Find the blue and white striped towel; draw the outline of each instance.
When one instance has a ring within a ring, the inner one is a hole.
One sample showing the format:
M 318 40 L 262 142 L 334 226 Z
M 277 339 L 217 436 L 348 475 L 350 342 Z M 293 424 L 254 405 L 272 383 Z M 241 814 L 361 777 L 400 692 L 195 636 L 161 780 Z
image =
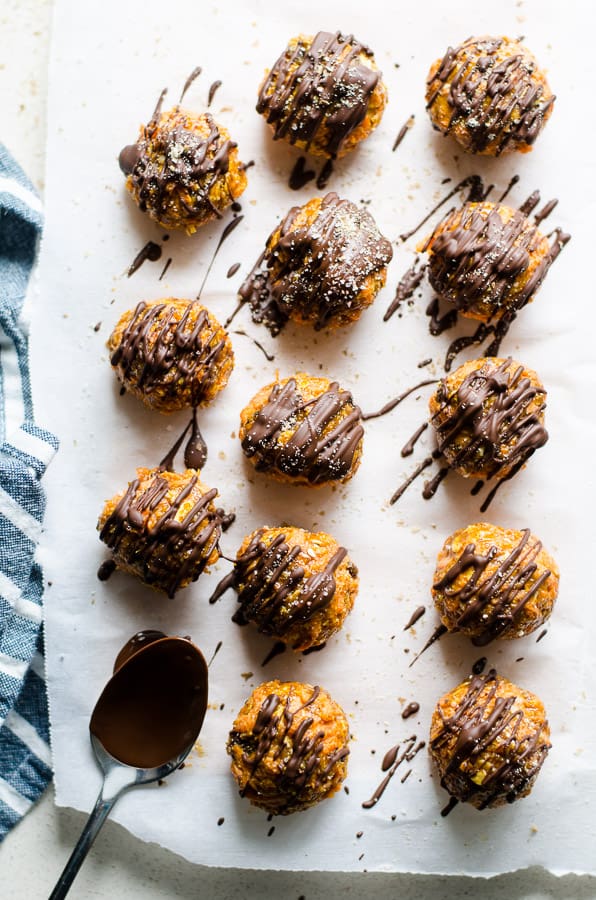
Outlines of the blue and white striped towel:
M 0 841 L 40 796 L 51 779 L 48 712 L 44 675 L 42 621 L 42 573 L 34 558 L 46 501 L 39 481 L 58 446 L 56 437 L 34 424 L 28 361 L 28 336 L 22 313 L 28 281 L 35 258 L 42 225 L 41 204 L 27 178 L 0 143 Z

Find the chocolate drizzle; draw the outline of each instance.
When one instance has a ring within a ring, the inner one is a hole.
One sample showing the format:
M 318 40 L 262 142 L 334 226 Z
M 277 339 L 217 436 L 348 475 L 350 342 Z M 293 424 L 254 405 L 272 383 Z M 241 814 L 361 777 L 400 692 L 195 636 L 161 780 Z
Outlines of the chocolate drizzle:
M 380 79 L 380 73 L 362 61 L 362 56 L 372 59 L 372 51 L 354 39 L 352 35 L 345 36 L 340 33 L 319 32 L 312 40 L 302 38 L 282 53 L 266 77 L 260 91 L 256 109 L 274 129 L 274 140 L 284 138 L 293 144 L 298 143 L 308 149 L 314 141 L 323 140 L 326 152 L 332 157 L 338 154 L 347 138 L 365 120 L 370 99 Z
M 242 554 L 237 557 L 233 571 L 220 582 L 210 600 L 212 604 L 231 586 L 237 593 L 240 606 L 232 618 L 238 625 L 254 621 L 261 632 L 283 638 L 295 624 L 306 622 L 329 605 L 334 597 L 336 586 L 334 574 L 348 553 L 342 546 L 329 559 L 322 570 L 307 577 L 304 566 L 295 561 L 303 551 L 299 544 L 290 545 L 285 534 L 281 533 L 266 542 L 262 540 L 266 529 L 260 529 L 255 534 Z
M 226 345 L 225 332 L 211 321 L 207 310 L 194 301 L 189 301 L 182 316 L 177 320 L 178 306 L 166 303 L 148 303 L 141 301 L 136 307 L 111 357 L 111 364 L 115 367 L 122 382 L 132 382 L 137 389 L 149 395 L 156 391 L 171 398 L 177 397 L 182 383 L 191 387 L 191 406 L 197 406 L 203 402 L 210 386 L 217 376 L 218 366 Z
M 431 109 L 443 91 L 445 84 L 449 84 L 448 99 L 453 111 L 446 127 L 439 129 L 447 134 L 456 126 L 465 126 L 469 149 L 473 152 L 483 152 L 494 145 L 496 155 L 534 143 L 556 98 L 546 91 L 536 76 L 535 69 L 527 52 L 517 52 L 498 60 L 498 54 L 504 43 L 501 38 L 489 38 L 479 41 L 471 37 L 456 49 L 449 47 L 435 73 L 427 83 L 427 109 Z
M 158 586 L 172 598 L 185 579 L 196 580 L 204 569 L 217 546 L 221 533 L 220 516 L 211 503 L 217 494 L 217 489 L 208 490 L 196 499 L 182 518 L 178 518 L 179 511 L 190 499 L 199 478 L 195 473 L 170 500 L 166 499 L 171 486 L 168 480 L 159 469 L 152 474 L 147 485 L 141 491 L 141 481 L 137 478 L 132 481 L 101 529 L 100 538 L 113 552 L 117 563 L 120 554 L 124 556 L 126 565 L 133 565 L 145 583 Z M 152 515 L 164 500 L 167 508 L 149 525 Z
M 383 270 L 392 258 L 391 244 L 379 232 L 369 212 L 330 191 L 322 200 L 313 220 L 304 222 L 304 207 L 292 207 L 282 222 L 269 237 L 266 248 L 239 290 L 240 299 L 250 305 L 254 321 L 264 322 L 275 335 L 294 312 L 304 319 L 313 321 L 317 331 L 335 320 L 342 321 L 342 315 L 361 308 L 359 295 L 370 276 Z
M 297 725 L 295 721 L 300 713 L 316 702 L 321 690 L 316 685 L 306 702 L 296 707 L 294 693 L 290 692 L 284 702 L 276 693 L 271 693 L 262 704 L 251 733 L 243 734 L 233 731 L 230 736 L 230 741 L 244 748 L 243 760 L 250 767 L 249 774 L 240 792 L 242 796 L 251 797 L 254 792 L 251 782 L 263 760 L 273 750 L 274 758 L 279 764 L 275 779 L 281 792 L 298 800 L 314 777 L 316 787 L 320 789 L 331 776 L 335 766 L 349 754 L 349 748 L 345 746 L 331 753 L 325 752 L 325 732 L 319 728 L 317 714 L 300 716 Z
M 172 190 L 181 191 L 179 213 L 186 221 L 196 219 L 207 205 L 213 215 L 221 218 L 221 212 L 211 201 L 210 192 L 216 181 L 228 173 L 230 152 L 237 145 L 229 139 L 223 140 L 218 127 L 209 112 L 202 115 L 201 120 L 205 124 L 206 134 L 200 133 L 194 126 L 194 119 L 177 106 L 162 119 L 159 102 L 150 122 L 144 127 L 137 143 L 124 148 L 119 157 L 120 168 L 130 180 L 142 212 L 148 209 L 164 224 L 169 224 L 171 217 L 170 207 Z
M 499 696 L 499 678 L 493 668 L 486 675 L 473 675 L 469 680 L 465 695 L 452 715 L 446 718 L 439 705 L 438 710 L 441 722 L 439 730 L 431 740 L 431 750 L 443 760 L 441 784 L 463 802 L 475 799 L 474 805 L 481 810 L 504 800 L 510 804 L 530 789 L 550 748 L 543 734 L 544 729 L 542 720 L 535 725 L 533 719 L 525 717 L 516 695 Z M 483 759 L 483 780 L 479 783 L 474 782 L 470 769 L 481 754 Z M 507 743 L 503 754 L 484 752 L 495 742 Z M 457 790 L 452 789 L 456 782 Z
M 376 805 L 381 798 L 388 785 L 396 773 L 400 765 L 405 761 L 411 761 L 417 754 L 422 749 L 426 746 L 425 741 L 419 741 L 415 735 L 412 736 L 391 748 L 384 756 L 381 766 L 381 770 L 388 773 L 383 780 L 378 786 L 370 799 L 362 803 L 362 808 L 369 809 Z
M 406 121 L 401 128 L 397 135 L 392 148 L 393 153 L 399 146 L 403 140 L 409 130 L 413 127 L 415 120 L 415 116 L 411 115 Z
M 499 319 L 506 313 L 509 325 L 516 314 L 533 296 L 539 288 L 553 262 L 569 239 L 559 228 L 555 229 L 553 241 L 547 253 L 542 251 L 543 236 L 521 211 L 503 207 L 466 203 L 459 211 L 447 213 L 423 247 L 431 252 L 428 267 L 430 283 L 440 296 L 454 305 L 456 309 L 466 314 L 485 315 L 488 308 L 487 326 L 492 319 Z M 531 273 L 519 289 L 517 283 L 529 268 L 533 255 L 542 254 Z M 542 211 L 542 218 L 551 212 L 556 202 L 552 200 Z M 487 355 L 495 355 L 498 348 L 487 351 Z M 485 330 L 480 337 L 480 341 L 489 331 Z M 495 336 L 502 340 L 503 333 Z
M 493 544 L 485 554 L 478 553 L 473 543 L 467 545 L 457 560 L 433 586 L 433 590 L 445 596 L 448 601 L 454 601 L 462 605 L 463 611 L 457 620 L 456 628 L 464 631 L 474 629 L 472 644 L 483 647 L 496 638 L 506 636 L 517 629 L 526 606 L 552 574 L 548 569 L 536 577 L 538 566 L 536 561 L 543 545 L 531 535 L 529 529 L 524 529 L 518 543 L 509 554 L 500 558 L 498 547 Z M 467 579 L 456 589 L 456 583 L 464 573 L 468 573 Z M 539 619 L 535 626 L 540 625 L 543 620 Z
M 457 469 L 475 468 L 480 460 L 487 479 L 496 477 L 502 481 L 512 477 L 535 451 L 547 442 L 548 434 L 542 423 L 546 392 L 542 387 L 533 385 L 529 377 L 523 375 L 523 367 L 508 358 L 504 360 L 486 359 L 468 374 L 457 389 L 450 392 L 447 379 L 441 379 L 436 392 L 437 409 L 430 421 L 435 428 L 439 453 L 445 455 L 451 467 Z
M 256 458 L 256 471 L 270 471 L 274 469 L 285 475 L 306 479 L 311 485 L 333 480 L 341 480 L 349 474 L 359 449 L 364 432 L 361 422 L 361 411 L 353 402 L 351 392 L 340 390 L 338 382 L 331 382 L 326 390 L 313 399 L 305 401 L 299 392 L 295 378 L 290 378 L 283 384 L 275 384 L 266 402 L 247 429 L 242 441 L 242 448 L 246 456 Z M 280 433 L 292 430 L 291 436 L 281 444 L 279 439 Z M 330 428 L 331 423 L 340 415 L 340 419 Z

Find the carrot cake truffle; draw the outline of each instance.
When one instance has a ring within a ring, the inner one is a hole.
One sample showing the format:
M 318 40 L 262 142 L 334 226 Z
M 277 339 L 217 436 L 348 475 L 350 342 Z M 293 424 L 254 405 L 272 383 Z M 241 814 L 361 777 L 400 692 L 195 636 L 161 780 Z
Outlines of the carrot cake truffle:
M 551 265 L 561 249 L 561 241 L 569 237 L 558 233 L 552 245 L 531 220 L 517 209 L 486 201 L 465 203 L 460 209 L 450 211 L 439 224 L 421 248 L 429 253 L 428 271 L 430 283 L 440 297 L 451 303 L 465 316 L 486 323 L 511 315 L 533 300 Z
M 266 472 L 278 480 L 290 483 L 306 485 L 320 485 L 347 481 L 356 473 L 362 453 L 363 428 L 360 408 L 354 404 L 351 393 L 340 388 L 338 382 L 321 377 L 313 377 L 303 372 L 289 378 L 277 381 L 261 389 L 241 412 L 239 436 L 244 454 L 250 459 L 257 471 Z
M 314 37 L 302 35 L 293 38 L 265 77 L 261 85 L 256 109 L 272 127 L 275 140 L 282 138 L 301 149 L 332 158 L 343 156 L 369 135 L 380 122 L 387 100 L 387 91 L 370 49 L 359 42 L 353 36 L 319 31 Z
M 529 795 L 550 747 L 550 732 L 543 703 L 533 694 L 518 687 L 492 670 L 486 674 L 472 676 L 440 699 L 434 711 L 431 724 L 429 750 L 441 778 L 441 785 L 450 793 L 452 800 L 444 814 L 458 801 L 470 803 L 478 809 L 497 807 Z
M 169 298 L 148 303 L 142 302 L 122 315 L 107 342 L 111 363 L 124 389 L 140 399 L 147 406 L 165 413 L 186 408 L 208 405 L 225 386 L 233 369 L 234 359 L 229 336 L 212 314 L 197 302 Z
M 257 687 L 240 711 L 234 723 L 227 742 L 227 752 L 232 757 L 231 770 L 243 797 L 247 797 L 251 803 L 273 815 L 285 815 L 306 809 L 335 794 L 346 777 L 349 733 L 348 721 L 341 707 L 321 687 L 297 682 L 269 681 Z
M 438 450 L 450 466 L 462 476 L 486 479 L 496 478 L 501 481 L 512 477 L 535 451 L 546 443 L 549 435 L 544 426 L 546 392 L 536 373 L 511 359 L 488 357 L 466 362 L 452 373 L 441 379 L 434 394 L 430 398 L 430 420 L 436 432 Z
M 123 148 L 119 157 L 119 165 L 126 178 L 126 187 L 141 210 L 164 228 L 181 229 L 191 234 L 208 221 L 219 217 L 243 193 L 247 184 L 245 168 L 238 158 L 237 145 L 231 140 L 227 130 L 216 123 L 209 113 L 196 115 L 177 106 L 165 112 L 161 112 L 161 99 L 149 123 L 141 127 L 136 143 Z
M 261 528 L 246 537 L 237 554 L 233 570 L 219 584 L 211 600 L 215 602 L 230 586 L 237 592 L 239 607 L 232 619 L 241 626 L 253 622 L 260 631 L 282 641 L 294 650 L 301 651 L 321 646 L 338 630 L 353 607 L 358 588 L 358 570 L 348 556 L 346 549 L 338 545 L 334 538 L 323 532 L 313 533 L 294 527 Z
M 456 48 L 449 47 L 444 57 L 436 61 L 431 68 L 427 79 L 426 96 L 427 108 L 434 128 L 445 134 L 451 134 L 466 151 L 482 155 L 495 156 L 513 151 L 528 152 L 551 114 L 555 98 L 550 89 L 545 74 L 530 51 L 518 41 L 505 37 L 485 37 L 469 38 Z
M 477 523 L 457 531 L 447 539 L 438 557 L 432 590 L 434 602 L 443 624 L 450 631 L 460 631 L 470 638 L 475 645 L 482 646 L 497 638 L 511 639 L 531 634 L 550 616 L 558 593 L 559 573 L 556 563 L 544 549 L 540 540 L 527 529 L 520 531 L 510 530 L 486 523 Z
M 364 309 L 370 305 L 385 283 L 387 268 L 393 254 L 390 242 L 382 236 L 369 212 L 331 192 L 322 198 L 316 197 L 303 206 L 292 207 L 281 223 L 269 236 L 265 250 L 240 289 L 240 298 L 249 304 L 253 311 L 274 304 L 279 322 L 291 319 L 301 324 L 311 324 L 317 330 L 327 326 L 346 325 L 358 319 Z
M 221 535 L 222 511 L 217 509 L 213 502 L 218 493 L 216 489 L 209 489 L 200 481 L 198 472 L 191 469 L 176 473 L 161 469 L 138 468 L 135 479 L 130 482 L 127 488 L 106 502 L 98 522 L 99 538 L 112 550 L 112 558 L 100 567 L 99 576 L 104 581 L 116 568 L 137 576 L 144 583 L 173 597 L 177 591 L 197 579 L 202 572 L 217 562 L 220 554 L 218 543 Z

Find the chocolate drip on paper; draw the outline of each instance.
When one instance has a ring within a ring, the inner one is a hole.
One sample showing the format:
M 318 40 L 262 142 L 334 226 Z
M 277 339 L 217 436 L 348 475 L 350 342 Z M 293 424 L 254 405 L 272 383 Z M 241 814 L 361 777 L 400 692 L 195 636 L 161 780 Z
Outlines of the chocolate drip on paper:
M 329 605 L 335 595 L 336 585 L 334 574 L 347 555 L 346 549 L 340 546 L 320 572 L 307 576 L 303 565 L 296 562 L 302 551 L 299 544 L 289 545 L 285 534 L 276 535 L 270 542 L 262 541 L 266 529 L 259 529 L 241 555 L 237 557 L 231 577 L 227 575 L 216 588 L 209 602 L 214 603 L 228 587 L 233 587 L 237 593 L 240 606 L 233 618 L 239 625 L 254 621 L 262 633 L 283 637 L 297 623 L 306 622 Z
M 136 256 L 130 266 L 127 272 L 127 277 L 130 278 L 141 266 L 147 260 L 154 262 L 159 260 L 162 255 L 162 247 L 158 244 L 150 240 L 143 247 Z
M 397 286 L 394 298 L 383 317 L 383 321 L 388 321 L 391 317 L 399 308 L 405 302 L 412 298 L 414 293 L 421 283 L 424 277 L 427 268 L 427 264 L 421 265 L 420 258 L 418 255 L 409 269 L 404 273 Z
M 261 663 L 261 667 L 265 667 L 268 663 L 278 656 L 286 652 L 287 648 L 286 644 L 282 641 L 276 641 L 266 656 Z M 240 622 L 237 624 L 248 624 Z
M 441 783 L 446 788 L 446 775 L 460 775 L 458 782 L 458 799 L 466 802 L 475 794 L 482 793 L 479 809 L 490 807 L 498 798 L 504 797 L 508 803 L 514 802 L 533 782 L 550 748 L 542 737 L 543 725 L 540 721 L 537 728 L 524 714 L 523 710 L 515 708 L 516 696 L 498 696 L 498 676 L 492 668 L 486 675 L 473 675 L 469 680 L 467 690 L 454 713 L 447 717 L 439 710 L 443 726 L 431 742 L 431 747 L 439 755 L 447 754 L 448 760 Z M 464 764 L 471 763 L 504 733 L 507 733 L 507 754 L 502 757 L 487 758 L 488 771 L 483 772 L 483 781 L 478 784 L 461 769 Z M 531 724 L 530 733 L 523 735 Z
M 199 300 L 213 265 L 223 244 L 227 239 L 244 219 L 244 215 L 238 215 L 231 219 L 223 230 L 206 270 L 196 299 Z
M 293 190 L 299 190 L 316 177 L 314 170 L 308 169 L 305 168 L 306 160 L 305 156 L 301 156 L 297 159 L 289 177 L 288 186 Z
M 467 131 L 472 152 L 482 152 L 496 140 L 496 156 L 513 145 L 533 144 L 554 101 L 554 96 L 545 97 L 543 88 L 528 65 L 528 58 L 520 52 L 498 61 L 497 54 L 504 42 L 498 38 L 490 38 L 479 42 L 471 39 L 455 49 L 449 47 L 434 76 L 428 83 L 429 100 L 426 107 L 431 109 L 441 93 L 445 83 L 449 83 L 448 97 L 453 111 L 444 133 L 449 133 L 456 125 L 463 124 Z
M 191 300 L 179 320 L 175 319 L 179 308 L 166 302 L 149 305 L 142 300 L 137 306 L 121 337 L 120 342 L 112 354 L 110 362 L 117 370 L 122 381 L 134 380 L 138 388 L 149 395 L 154 391 L 177 394 L 182 383 L 192 385 L 192 406 L 200 405 L 217 372 L 217 367 L 226 342 L 220 328 L 212 326 L 207 310 Z M 197 313 L 193 321 L 191 314 L 196 309 Z M 201 378 L 196 377 L 200 371 Z
M 405 708 L 402 710 L 401 717 L 405 720 L 416 714 L 419 710 L 420 706 L 418 702 L 413 701 L 407 704 Z
M 217 489 L 208 490 L 196 500 L 182 519 L 177 518 L 178 512 L 198 483 L 198 475 L 193 475 L 171 500 L 166 500 L 170 487 L 168 480 L 157 470 L 148 485 L 141 491 L 139 478 L 133 480 L 100 531 L 100 538 L 117 556 L 121 543 L 131 537 L 131 532 L 137 535 L 134 559 L 135 566 L 141 566 L 143 580 L 148 584 L 159 583 L 171 598 L 181 584 L 191 573 L 194 581 L 204 569 L 212 552 L 217 545 L 221 534 L 221 519 L 211 503 L 217 494 Z M 166 510 L 149 526 L 153 511 L 165 500 Z M 164 559 L 171 558 L 177 562 L 168 573 L 164 572 Z
M 418 224 L 408 231 L 399 235 L 399 239 L 403 242 L 407 240 L 415 234 L 447 201 L 460 192 L 468 188 L 470 189 L 466 200 L 469 202 L 475 202 L 481 200 L 485 194 L 484 185 L 481 177 L 477 175 L 470 175 L 463 179 L 448 192 L 424 217 Z
M 202 66 L 197 66 L 190 74 L 186 80 L 183 87 L 179 100 L 179 104 L 181 104 L 187 92 L 195 80 L 199 77 L 202 72 Z M 157 118 L 156 113 L 155 112 L 153 118 Z
M 316 720 L 314 716 L 301 717 L 299 724 L 295 725 L 296 716 L 315 702 L 321 690 L 315 685 L 311 697 L 304 703 L 292 709 L 294 697 L 291 692 L 284 702 L 276 693 L 270 694 L 262 704 L 251 733 L 246 735 L 232 732 L 229 740 L 246 748 L 242 758 L 250 768 L 248 777 L 240 793 L 243 797 L 251 793 L 251 782 L 265 756 L 275 747 L 276 758 L 281 762 L 275 777 L 281 790 L 297 796 L 305 787 L 317 768 L 316 784 L 322 785 L 337 763 L 350 754 L 347 746 L 325 755 L 324 747 L 325 733 L 315 725 Z
M 290 46 L 282 53 L 268 74 L 261 88 L 256 108 L 274 128 L 274 140 L 284 138 L 291 143 L 303 143 L 307 148 L 324 130 L 326 151 L 333 157 L 339 152 L 346 139 L 365 119 L 370 99 L 380 79 L 380 73 L 364 64 L 359 57 L 364 56 L 372 60 L 372 52 L 349 35 L 345 36 L 340 33 L 318 32 L 310 43 L 300 39 L 292 50 Z
M 392 148 L 392 152 L 395 152 L 396 150 L 402 142 L 408 131 L 413 127 L 415 119 L 415 115 L 411 115 L 406 121 L 401 128 L 397 135 Z
M 275 384 L 267 401 L 257 414 L 242 440 L 242 449 L 247 457 L 256 457 L 256 471 L 269 471 L 273 469 L 292 477 L 305 477 L 312 484 L 344 478 L 350 471 L 364 432 L 361 422 L 361 410 L 355 406 L 350 392 L 340 390 L 338 382 L 332 382 L 323 393 L 309 401 L 303 400 L 293 377 L 284 384 Z M 278 439 L 279 434 L 291 428 L 293 433 L 282 445 Z M 343 417 L 330 429 L 331 422 L 341 412 Z
M 362 419 L 366 421 L 372 419 L 384 416 L 391 411 L 410 395 L 422 387 L 432 384 L 436 384 L 436 379 L 427 379 L 410 388 L 387 403 L 380 409 L 376 412 L 363 414 Z
M 381 798 L 390 782 L 396 773 L 401 764 L 405 761 L 411 761 L 417 754 L 422 749 L 426 746 L 425 741 L 419 741 L 415 735 L 412 736 L 391 748 L 384 756 L 381 766 L 381 770 L 388 773 L 376 789 L 370 799 L 362 803 L 362 808 L 369 809 L 376 805 Z
M 545 571 L 535 578 L 538 568 L 537 560 L 542 548 L 541 542 L 532 537 L 530 530 L 525 528 L 518 543 L 510 553 L 499 558 L 498 546 L 492 545 L 486 554 L 477 553 L 474 543 L 468 545 L 441 579 L 432 586 L 434 590 L 440 592 L 451 601 L 461 604 L 464 608 L 456 623 L 457 628 L 480 628 L 471 641 L 477 646 L 485 646 L 493 640 L 515 630 L 526 606 L 551 575 L 550 569 Z M 467 579 L 456 589 L 455 584 L 463 573 L 467 573 Z M 493 560 L 498 564 L 492 567 Z
M 426 607 L 423 605 L 417 607 L 404 627 L 403 630 L 406 631 L 413 627 L 426 612 Z
M 266 249 L 239 290 L 240 299 L 249 304 L 254 321 L 264 323 L 275 335 L 295 309 L 309 319 L 316 312 L 315 329 L 320 330 L 346 309 L 359 309 L 358 297 L 368 278 L 386 267 L 392 258 L 391 244 L 380 233 L 370 213 L 330 191 L 322 200 L 321 205 L 312 221 L 297 225 L 303 216 L 303 207 L 292 207 L 282 222 L 268 238 Z
M 220 80 L 215 80 L 210 86 L 208 93 L 207 107 L 210 107 L 217 91 L 221 87 L 222 81 Z

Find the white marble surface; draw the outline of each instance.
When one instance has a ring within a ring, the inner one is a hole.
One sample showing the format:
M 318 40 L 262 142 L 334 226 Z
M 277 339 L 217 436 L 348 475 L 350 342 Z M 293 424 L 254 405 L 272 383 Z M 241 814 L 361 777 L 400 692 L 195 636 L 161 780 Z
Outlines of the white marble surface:
M 289 900 L 350 897 L 384 898 L 400 896 L 412 899 L 481 897 L 490 900 L 541 900 L 548 897 L 557 900 L 585 900 L 596 897 L 596 878 L 565 877 L 558 879 L 534 869 L 485 881 L 462 878 L 442 878 L 396 875 L 347 875 L 228 871 L 196 867 L 155 846 L 143 844 L 115 824 L 108 822 L 73 888 L 72 898 L 153 898 L 164 897 L 263 900 L 285 897 Z M 46 71 L 51 15 L 51 0 L 0 0 L 0 96 L 2 100 L 2 126 L 0 138 L 19 160 L 38 188 L 43 191 Z M 9 836 L 0 849 L 0 895 L 7 900 L 26 900 L 47 896 L 85 820 L 75 811 L 55 809 L 51 791 Z

